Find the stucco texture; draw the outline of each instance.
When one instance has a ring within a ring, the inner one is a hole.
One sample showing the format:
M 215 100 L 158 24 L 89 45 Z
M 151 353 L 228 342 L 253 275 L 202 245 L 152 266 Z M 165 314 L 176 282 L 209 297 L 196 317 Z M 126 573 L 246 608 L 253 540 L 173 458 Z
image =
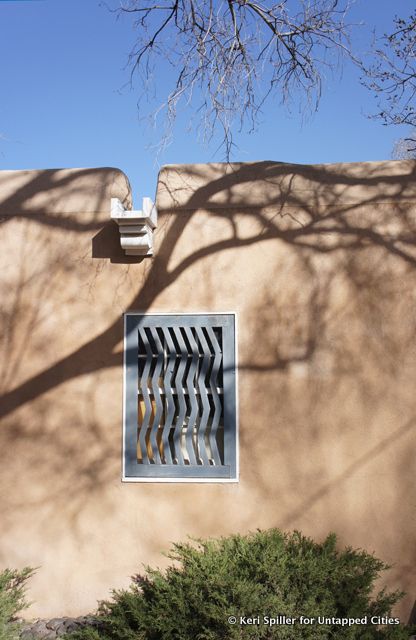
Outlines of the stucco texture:
M 127 208 L 132 204 L 127 178 L 115 169 L 96 169 L 0 173 L 2 342 L 0 364 L 1 399 L 0 456 L 0 566 L 39 566 L 30 588 L 30 617 L 88 613 L 114 588 L 126 586 L 143 565 L 164 566 L 168 562 L 160 553 L 187 536 L 214 536 L 275 526 L 289 530 L 296 528 L 318 539 L 335 530 L 341 543 L 367 549 L 392 564 L 387 585 L 408 591 L 398 613 L 406 623 L 416 596 L 415 490 L 416 256 L 416 162 L 394 162 L 304 166 L 270 162 L 234 164 L 166 166 L 160 172 L 157 199 L 159 215 L 154 258 L 126 258 L 120 248 L 117 225 L 110 220 L 110 197 L 119 197 Z M 235 484 L 121 483 L 123 312 L 135 310 L 153 312 L 236 312 L 238 325 L 239 433 L 240 480 Z

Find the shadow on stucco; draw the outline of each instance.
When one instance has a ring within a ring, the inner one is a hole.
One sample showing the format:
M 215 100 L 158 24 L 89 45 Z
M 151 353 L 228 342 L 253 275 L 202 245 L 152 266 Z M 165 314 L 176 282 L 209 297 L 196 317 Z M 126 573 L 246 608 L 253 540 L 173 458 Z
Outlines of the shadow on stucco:
M 382 516 L 352 501 L 346 489 L 356 486 L 375 494 L 388 486 L 380 468 L 380 486 L 364 484 L 365 474 L 389 457 L 394 472 L 386 498 L 390 518 L 395 503 L 395 531 L 407 529 L 414 496 L 415 450 L 409 437 L 414 430 L 415 404 L 408 380 L 414 378 L 416 317 L 413 312 L 416 277 L 415 215 L 408 202 L 399 200 L 401 186 L 415 178 L 416 168 L 400 179 L 368 175 L 355 179 L 319 168 L 296 166 L 297 175 L 303 172 L 314 187 L 306 193 L 291 188 L 292 165 L 257 163 L 258 180 L 273 181 L 287 177 L 278 198 L 254 209 L 234 206 L 235 188 L 253 180 L 253 168 L 245 165 L 204 185 L 190 195 L 185 207 L 162 211 L 157 237 L 156 258 L 139 266 L 121 256 L 117 227 L 102 217 L 79 220 L 79 216 L 46 214 L 25 208 L 25 199 L 55 186 L 54 174 L 40 175 L 0 205 L 6 247 L 19 246 L 13 271 L 4 266 L 2 321 L 4 329 L 0 375 L 3 394 L 0 402 L 3 486 L 10 487 L 12 478 L 19 478 L 24 491 L 8 491 L 3 499 L 1 528 L 7 533 L 19 512 L 38 510 L 41 518 L 29 525 L 51 539 L 67 527 L 72 527 L 81 545 L 88 543 L 89 530 L 79 523 L 85 513 L 95 511 L 97 518 L 108 518 L 118 508 L 121 447 L 120 416 L 123 311 L 151 309 L 180 280 L 199 268 L 202 280 L 183 290 L 178 305 L 189 309 L 202 288 L 208 288 L 205 300 L 220 305 L 213 288 L 228 275 L 226 270 L 215 272 L 212 261 L 233 260 L 262 245 L 267 261 L 258 286 L 245 291 L 251 302 L 240 319 L 240 401 L 241 484 L 248 507 L 238 500 L 237 487 L 206 486 L 204 498 L 207 508 L 201 510 L 196 486 L 153 485 L 123 488 L 126 492 L 140 491 L 143 540 L 155 554 L 165 545 L 166 533 L 158 531 L 161 512 L 171 525 L 170 540 L 186 533 L 216 535 L 230 532 L 222 513 L 231 511 L 241 531 L 269 525 L 326 533 L 327 523 L 340 528 L 343 543 L 354 539 L 356 521 L 364 522 L 371 547 L 375 521 L 378 535 Z M 178 251 L 202 204 L 208 221 L 222 229 L 222 234 L 204 245 L 196 241 Z M 407 560 L 392 572 L 394 578 L 405 590 L 411 583 L 416 552 L 408 540 L 400 545 L 386 526 L 385 547 L 392 543 Z M 342 189 L 358 183 L 361 188 L 377 187 L 378 195 L 356 204 L 342 201 Z M 380 420 L 393 425 L 388 434 L 377 433 Z M 395 186 L 394 219 L 387 203 Z M 221 207 L 210 205 L 220 192 L 226 201 Z M 132 572 L 141 555 L 132 552 Z M 350 452 L 347 459 L 339 447 L 342 442 Z M 16 223 L 7 237 L 7 225 Z M 331 186 L 339 187 L 331 199 Z
M 110 259 L 112 263 L 119 264 L 141 264 L 146 258 L 142 256 L 127 256 L 121 246 L 120 241 L 120 235 L 118 227 L 114 221 L 109 220 L 98 232 L 92 239 L 92 258 L 102 259 L 105 258 Z

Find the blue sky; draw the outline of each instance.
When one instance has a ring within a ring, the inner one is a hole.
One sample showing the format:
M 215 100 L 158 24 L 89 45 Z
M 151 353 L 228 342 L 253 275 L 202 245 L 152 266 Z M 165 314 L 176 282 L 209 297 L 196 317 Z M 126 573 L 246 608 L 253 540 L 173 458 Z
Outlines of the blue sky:
M 184 114 L 178 121 L 173 142 L 160 156 L 153 147 L 158 141 L 158 131 L 151 128 L 147 121 L 139 120 L 136 104 L 140 89 L 139 82 L 132 90 L 128 84 L 130 73 L 125 65 L 135 37 L 131 19 L 128 15 L 119 19 L 97 0 L 0 0 L 0 169 L 115 166 L 125 171 L 133 187 L 135 206 L 139 209 L 142 195 L 154 196 L 158 170 L 162 164 L 222 161 L 223 153 L 217 150 L 218 140 L 207 146 L 197 143 L 196 133 L 187 131 L 188 114 Z M 375 100 L 367 90 L 360 86 L 358 72 L 347 64 L 340 78 L 326 80 L 319 111 L 303 123 L 295 103 L 291 114 L 271 101 L 265 106 L 260 127 L 254 134 L 237 136 L 238 149 L 232 159 L 238 161 L 274 160 L 301 163 L 324 163 L 390 159 L 395 140 L 407 134 L 406 130 L 383 126 L 365 116 L 375 110 Z M 374 28 L 379 33 L 390 30 L 395 12 L 405 17 L 415 8 L 409 0 L 394 3 L 389 0 L 357 0 L 351 16 L 356 22 L 364 21 L 355 42 L 362 52 L 366 50 Z M 119 6 L 117 0 L 107 0 L 110 7 Z M 161 69 L 160 86 L 167 80 Z

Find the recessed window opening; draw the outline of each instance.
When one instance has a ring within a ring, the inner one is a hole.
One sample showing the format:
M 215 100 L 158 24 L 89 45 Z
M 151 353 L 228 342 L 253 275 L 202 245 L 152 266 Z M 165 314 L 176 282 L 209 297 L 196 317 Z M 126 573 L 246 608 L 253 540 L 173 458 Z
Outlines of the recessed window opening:
M 126 384 L 125 407 L 125 478 L 155 478 L 236 479 L 235 318 L 233 314 L 183 315 L 154 315 L 126 314 Z M 133 393 L 135 397 L 136 409 L 131 407 Z

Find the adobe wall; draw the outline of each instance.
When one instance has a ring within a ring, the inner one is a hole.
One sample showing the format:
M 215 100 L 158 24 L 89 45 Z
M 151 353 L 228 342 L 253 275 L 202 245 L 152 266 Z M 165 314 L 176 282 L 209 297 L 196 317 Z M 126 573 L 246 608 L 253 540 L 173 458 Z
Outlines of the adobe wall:
M 335 530 L 341 543 L 367 549 L 393 565 L 388 585 L 409 591 L 400 613 L 406 622 L 416 596 L 415 576 L 415 402 L 416 162 L 406 161 L 306 167 L 273 163 L 172 166 L 161 170 L 158 193 L 159 218 L 154 259 L 126 258 L 119 247 L 118 229 L 109 218 L 110 197 L 119 197 L 128 206 L 131 196 L 126 178 L 115 169 L 0 173 L 2 340 L 0 366 L 2 392 L 0 440 L 0 567 L 39 566 L 28 596 L 34 602 L 27 616 L 75 615 L 89 612 L 113 588 L 124 587 L 143 564 L 164 566 L 163 550 L 187 536 L 214 536 L 275 526 L 320 538 Z M 238 320 L 240 479 L 239 484 L 121 484 L 123 313 L 129 310 L 177 312 L 236 311 Z

